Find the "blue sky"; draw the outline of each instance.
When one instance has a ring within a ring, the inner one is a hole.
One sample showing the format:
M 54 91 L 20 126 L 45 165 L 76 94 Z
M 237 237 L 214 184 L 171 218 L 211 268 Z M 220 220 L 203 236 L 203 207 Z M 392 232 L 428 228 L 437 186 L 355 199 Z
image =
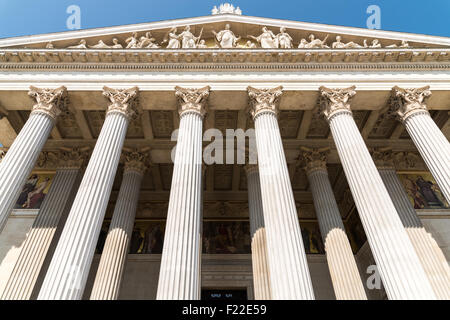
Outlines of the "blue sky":
M 7 0 L 0 0 L 0 38 L 34 34 L 67 31 L 66 21 L 69 16 L 65 10 L 71 5 L 78 5 L 81 10 L 81 29 L 156 21 L 170 19 L 209 15 L 212 7 L 226 1 L 184 0 Z M 366 20 L 371 15 L 366 13 L 366 9 L 371 5 L 378 5 L 381 10 L 381 29 L 387 30 L 445 36 L 450 37 L 450 0 L 292 0 L 288 1 L 244 0 L 228 1 L 241 8 L 244 15 L 265 17 L 367 28 Z

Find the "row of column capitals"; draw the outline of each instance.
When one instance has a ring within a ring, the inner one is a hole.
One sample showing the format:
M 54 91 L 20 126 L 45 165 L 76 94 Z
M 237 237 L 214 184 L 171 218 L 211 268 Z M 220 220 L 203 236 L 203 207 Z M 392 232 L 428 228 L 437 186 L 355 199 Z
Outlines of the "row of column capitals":
M 412 88 L 406 89 L 395 86 L 392 89 L 392 93 L 389 102 L 390 113 L 395 114 L 399 121 L 404 122 L 411 116 L 419 114 L 428 114 L 427 106 L 426 101 L 431 95 L 430 86 L 426 86 L 419 88 Z
M 43 88 L 38 88 L 34 86 L 30 86 L 30 91 L 29 89 L 28 95 L 34 99 L 36 103 L 32 108 L 31 114 L 35 113 L 39 113 L 44 114 L 48 116 L 54 121 L 62 114 L 66 114 L 69 112 L 68 105 L 68 96 L 66 87 L 64 86 L 55 89 Z
M 123 155 L 124 169 L 124 173 L 131 172 L 135 172 L 143 176 L 147 169 L 151 164 L 149 152 L 149 148 L 137 149 L 130 149 L 124 148 Z
M 184 88 L 177 86 L 175 88 L 175 94 L 178 100 L 178 110 L 180 117 L 188 113 L 198 113 L 203 119 L 206 113 L 206 103 L 209 96 L 210 90 L 210 86 L 206 86 L 202 88 Z
M 327 172 L 327 156 L 329 152 L 329 148 L 313 148 L 301 147 L 301 154 L 300 158 L 305 170 L 308 175 L 314 172 L 318 171 L 322 171 Z
M 115 89 L 104 86 L 103 89 L 103 95 L 109 99 L 112 104 L 108 106 L 107 111 L 107 115 L 114 113 L 119 113 L 123 115 L 130 120 L 135 118 L 139 115 L 138 104 L 138 98 L 139 90 L 136 86 L 131 88 L 125 89 Z
M 247 90 L 249 98 L 249 105 L 248 112 L 254 121 L 258 115 L 262 113 L 270 112 L 278 116 L 279 106 L 279 101 L 281 96 L 283 92 L 283 87 L 279 86 L 274 88 L 266 89 L 259 89 L 249 86 L 248 85 Z

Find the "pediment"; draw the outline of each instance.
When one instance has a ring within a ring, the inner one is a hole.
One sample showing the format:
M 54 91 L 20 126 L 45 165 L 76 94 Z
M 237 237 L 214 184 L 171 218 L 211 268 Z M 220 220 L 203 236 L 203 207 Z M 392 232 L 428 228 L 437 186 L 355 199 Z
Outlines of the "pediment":
M 410 48 L 445 48 L 450 46 L 450 38 L 405 33 L 347 27 L 265 18 L 227 14 L 216 15 L 138 24 L 92 29 L 10 38 L 0 40 L 0 48 L 35 49 L 46 49 L 48 43 L 52 43 L 54 49 L 65 49 L 79 44 L 81 40 L 85 40 L 87 49 L 101 41 L 108 45 L 112 45 L 114 37 L 125 48 L 127 39 L 136 31 L 139 38 L 149 31 L 156 42 L 163 49 L 167 46 L 167 42 L 163 43 L 172 27 L 177 27 L 179 34 L 185 26 L 189 25 L 193 34 L 197 37 L 200 33 L 208 48 L 214 48 L 217 43 L 214 38 L 213 32 L 223 30 L 226 24 L 229 24 L 233 33 L 241 38 L 237 44 L 237 48 L 244 48 L 247 40 L 257 43 L 248 36 L 259 36 L 264 25 L 276 35 L 280 32 L 280 27 L 285 27 L 288 34 L 293 38 L 293 48 L 297 48 L 302 39 L 309 41 L 309 37 L 312 33 L 316 39 L 326 39 L 324 43 L 331 48 L 337 36 L 341 36 L 343 44 L 351 42 L 364 46 L 364 40 L 370 46 L 373 40 L 378 40 L 382 49 L 394 45 L 400 46 L 402 41 L 406 41 Z

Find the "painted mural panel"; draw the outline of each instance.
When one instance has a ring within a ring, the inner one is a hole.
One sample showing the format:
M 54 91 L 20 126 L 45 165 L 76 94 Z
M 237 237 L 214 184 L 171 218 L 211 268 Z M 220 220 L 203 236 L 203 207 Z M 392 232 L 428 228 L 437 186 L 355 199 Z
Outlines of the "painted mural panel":
M 54 172 L 49 172 L 45 173 L 32 173 L 26 182 L 23 188 L 15 205 L 14 209 L 39 209 L 44 199 L 48 192 L 52 182 L 54 176 Z
M 398 175 L 406 191 L 411 202 L 415 209 L 446 209 L 450 208 L 442 193 L 431 174 L 428 172 L 400 172 Z
M 301 230 L 305 251 L 308 254 L 324 254 L 324 246 L 320 232 L 319 228 L 318 223 L 314 222 L 306 222 L 300 221 Z
M 250 229 L 248 221 L 204 221 L 203 226 L 203 253 L 210 254 L 246 254 L 251 253 L 251 248 Z

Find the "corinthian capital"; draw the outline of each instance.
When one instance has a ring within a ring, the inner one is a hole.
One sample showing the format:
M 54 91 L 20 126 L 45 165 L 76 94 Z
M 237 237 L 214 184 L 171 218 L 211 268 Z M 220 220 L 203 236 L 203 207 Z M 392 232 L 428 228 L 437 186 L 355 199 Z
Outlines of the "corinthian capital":
M 431 91 L 429 90 L 430 86 L 420 87 L 422 88 L 404 89 L 396 86 L 392 88 L 392 93 L 389 104 L 391 113 L 395 113 L 399 120 L 403 122 L 410 116 L 416 114 L 422 113 L 428 114 L 426 103 L 425 103 L 429 96 L 431 96 Z
M 249 99 L 249 112 L 253 120 L 260 114 L 263 112 L 271 112 L 278 115 L 278 106 L 279 102 L 282 92 L 283 87 L 279 86 L 275 88 L 267 89 L 257 89 L 250 86 L 247 88 Z
M 178 109 L 180 117 L 185 113 L 194 112 L 200 114 L 202 119 L 206 113 L 206 103 L 209 96 L 210 91 L 210 87 L 208 86 L 201 88 L 184 88 L 177 86 L 175 88 L 175 95 L 178 100 Z
M 313 148 L 301 147 L 301 157 L 304 162 L 304 169 L 308 175 L 313 172 L 318 170 L 323 171 L 327 171 L 327 156 L 330 148 L 319 148 L 321 149 Z
M 52 118 L 55 121 L 61 113 L 68 113 L 68 100 L 67 91 L 66 87 L 62 86 L 55 89 L 39 88 L 30 85 L 30 89 L 28 95 L 35 99 L 36 103 L 32 108 L 32 113 L 40 113 L 45 114 Z
M 115 89 L 104 86 L 103 89 L 103 95 L 109 99 L 112 104 L 108 106 L 107 114 L 112 113 L 120 113 L 129 119 L 135 118 L 138 114 L 138 95 L 139 91 L 138 87 L 134 87 L 127 89 Z
M 148 148 L 146 149 L 140 149 L 142 150 L 134 149 L 124 149 L 123 155 L 124 167 L 124 172 L 133 171 L 137 172 L 142 175 L 144 174 L 150 162 L 149 157 Z
M 371 147 L 370 152 L 372 155 L 373 160 L 378 169 L 389 168 L 389 169 L 394 168 L 395 168 L 394 163 L 394 159 L 393 155 L 392 150 L 384 148 L 372 148 Z
M 351 100 L 356 93 L 354 86 L 348 88 L 338 89 L 332 89 L 322 86 L 318 89 L 320 90 L 320 95 L 319 100 L 320 110 L 325 117 L 328 122 L 335 115 L 342 112 L 351 113 L 351 109 L 350 104 Z

